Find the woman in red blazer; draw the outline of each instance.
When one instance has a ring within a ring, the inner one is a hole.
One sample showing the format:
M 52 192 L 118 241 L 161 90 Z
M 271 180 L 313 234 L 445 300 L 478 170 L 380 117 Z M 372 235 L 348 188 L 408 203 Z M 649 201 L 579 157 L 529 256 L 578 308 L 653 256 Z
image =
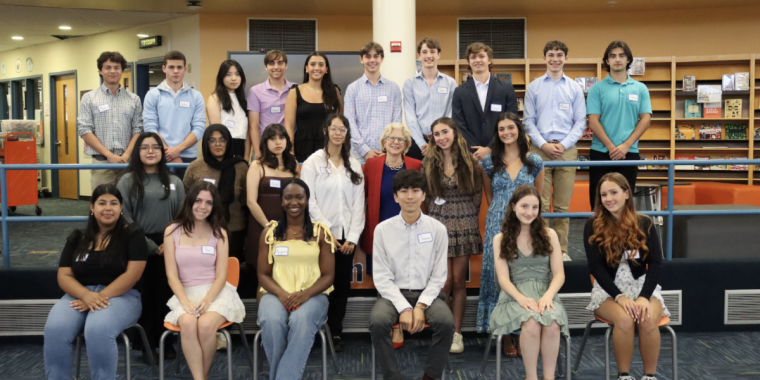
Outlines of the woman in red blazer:
M 404 124 L 392 123 L 385 128 L 381 137 L 382 155 L 367 160 L 363 169 L 365 181 L 365 191 L 368 205 L 365 226 L 361 240 L 361 247 L 367 256 L 367 274 L 372 275 L 371 257 L 373 245 L 373 235 L 375 227 L 381 222 L 400 213 L 400 206 L 394 201 L 392 187 L 393 178 L 400 170 L 420 170 L 421 161 L 403 155 L 410 149 L 412 141 L 410 131 Z M 398 348 L 403 345 L 403 333 L 394 329 L 394 347 Z

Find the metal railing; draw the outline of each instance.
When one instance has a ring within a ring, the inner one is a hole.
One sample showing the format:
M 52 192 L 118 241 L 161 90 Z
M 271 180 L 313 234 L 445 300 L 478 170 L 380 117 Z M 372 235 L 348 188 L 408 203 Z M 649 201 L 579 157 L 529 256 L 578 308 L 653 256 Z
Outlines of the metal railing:
M 0 166 L 0 177 L 2 237 L 3 241 L 2 245 L 3 265 L 5 269 L 11 269 L 10 256 L 9 232 L 8 223 L 37 222 L 87 222 L 88 216 L 9 216 L 7 202 L 7 171 L 12 170 L 81 170 L 104 169 L 125 169 L 128 164 L 8 164 Z M 691 210 L 673 211 L 674 191 L 668 191 L 667 202 L 667 210 L 661 211 L 643 211 L 642 214 L 667 217 L 666 230 L 667 237 L 665 250 L 667 260 L 672 260 L 673 228 L 673 216 L 740 215 L 760 215 L 760 209 L 736 210 Z M 673 189 L 675 181 L 675 165 L 694 165 L 699 166 L 722 165 L 760 165 L 760 159 L 745 160 L 666 160 L 656 161 L 657 166 L 668 166 L 668 189 Z M 544 167 L 595 166 L 634 166 L 652 164 L 652 161 L 640 160 L 642 161 L 550 161 L 544 162 Z M 591 216 L 592 212 L 569 212 L 567 213 L 546 213 L 541 216 L 545 218 L 587 218 Z M 189 164 L 169 164 L 169 167 L 186 168 Z

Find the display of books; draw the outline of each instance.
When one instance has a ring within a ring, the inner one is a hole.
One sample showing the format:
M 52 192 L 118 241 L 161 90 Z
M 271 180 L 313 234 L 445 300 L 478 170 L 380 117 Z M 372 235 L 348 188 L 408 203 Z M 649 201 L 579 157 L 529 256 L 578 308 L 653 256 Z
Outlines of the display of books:
M 587 126 L 581 138 L 581 140 L 592 140 L 593 138 L 593 134 L 590 128 L 590 127 Z
M 756 140 L 760 140 L 760 127 L 754 127 L 753 135 L 753 139 Z M 759 166 L 760 168 L 760 165 L 758 165 Z
M 471 76 L 471 74 L 469 73 L 462 73 L 461 77 L 462 79 L 461 83 L 463 84 L 466 83 Z
M 685 118 L 702 118 L 702 105 L 695 100 L 687 99 L 685 102 Z
M 699 140 L 721 140 L 721 124 L 701 124 L 699 130 Z
M 710 160 L 710 157 L 708 156 L 694 156 L 694 160 L 699 161 L 705 161 Z M 694 168 L 694 170 L 710 170 L 710 167 L 705 165 L 695 165 Z
M 721 102 L 715 103 L 703 103 L 703 118 L 708 118 L 706 119 L 713 118 L 718 119 L 722 117 L 721 106 Z
M 590 161 L 590 156 L 588 155 L 578 155 L 578 161 Z M 590 168 L 587 166 L 579 166 L 578 169 L 581 170 L 587 170 Z
M 507 83 L 512 83 L 512 74 L 510 73 L 496 73 L 495 76 L 500 79 Z
M 697 96 L 697 103 L 721 103 L 722 99 L 722 92 L 721 85 L 698 85 L 697 88 L 698 93 Z
M 686 165 L 675 165 L 675 169 L 678 170 L 695 170 L 694 165 L 688 164 Z M 676 157 L 675 155 L 675 160 L 694 160 L 694 156 L 689 156 L 677 155 Z
M 518 111 L 524 111 L 524 98 L 517 98 L 517 101 Z
M 628 74 L 632 76 L 639 75 L 645 75 L 645 58 L 634 58 L 632 63 L 628 72 Z
M 725 136 L 726 140 L 747 140 L 747 126 L 743 124 L 727 124 L 723 127 L 725 127 Z
M 696 81 L 695 76 L 683 76 L 683 88 L 682 86 L 683 91 L 695 91 L 696 89 Z
M 658 165 L 654 164 L 656 165 L 648 165 L 649 169 L 654 170 L 667 170 L 669 166 L 663 165 Z M 668 158 L 664 155 L 653 155 L 652 157 L 652 161 L 667 160 Z
M 750 89 L 750 84 L 749 86 L 750 80 L 749 73 L 747 72 L 743 72 L 739 73 L 736 73 L 735 76 L 734 80 L 735 84 L 735 90 L 740 91 L 745 91 Z
M 587 94 L 593 86 L 593 85 L 597 83 L 598 80 L 597 77 L 586 77 L 585 80 L 585 85 L 584 92 Z
M 725 118 L 742 118 L 742 99 L 725 99 Z
M 680 140 L 696 140 L 698 136 L 693 125 L 677 125 L 675 133 L 675 139 Z
M 748 170 L 748 165 L 746 164 L 733 164 L 728 166 L 729 171 L 730 170 Z M 748 158 L 745 156 L 732 156 L 728 158 L 731 160 L 745 160 Z
M 728 165 L 724 165 L 712 164 L 714 165 L 710 165 L 710 170 L 726 170 L 728 169 Z M 709 160 L 728 160 L 727 156 L 723 155 L 711 155 Z
M 647 155 L 640 155 L 640 160 L 644 161 L 648 161 L 649 160 Z M 647 170 L 648 168 L 646 164 L 642 165 L 639 165 L 638 168 L 640 170 Z
M 734 74 L 725 74 L 723 75 L 722 76 L 722 91 L 732 91 L 735 89 L 734 84 Z

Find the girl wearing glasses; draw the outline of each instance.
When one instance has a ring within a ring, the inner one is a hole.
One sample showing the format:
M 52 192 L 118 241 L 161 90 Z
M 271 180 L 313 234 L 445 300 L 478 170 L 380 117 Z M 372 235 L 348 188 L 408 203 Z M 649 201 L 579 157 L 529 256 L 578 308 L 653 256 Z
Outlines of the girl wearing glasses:
M 332 114 L 327 117 L 323 128 L 324 138 L 324 148 L 313 153 L 303 164 L 301 170 L 301 178 L 313 192 L 309 200 L 309 211 L 312 221 L 322 223 L 330 228 L 330 232 L 336 239 L 334 291 L 329 295 L 328 324 L 333 335 L 333 342 L 342 349 L 343 344 L 341 340 L 342 322 L 345 313 L 352 274 L 354 250 L 364 228 L 365 222 L 364 206 L 365 202 L 364 178 L 361 173 L 361 164 L 350 155 L 351 145 L 350 125 L 343 114 Z

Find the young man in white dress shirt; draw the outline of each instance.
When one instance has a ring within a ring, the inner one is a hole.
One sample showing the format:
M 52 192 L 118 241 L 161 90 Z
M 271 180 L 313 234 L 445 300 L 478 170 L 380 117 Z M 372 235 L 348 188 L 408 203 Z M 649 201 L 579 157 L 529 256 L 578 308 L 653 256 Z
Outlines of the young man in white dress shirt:
M 427 187 L 426 177 L 420 171 L 406 170 L 398 173 L 393 180 L 394 199 L 401 205 L 401 213 L 377 225 L 374 232 L 373 257 L 373 278 L 379 297 L 371 312 L 369 326 L 373 344 L 385 379 L 402 379 L 390 332 L 393 325 L 399 323 L 402 329 L 414 334 L 423 330 L 426 322 L 434 332 L 422 380 L 439 379 L 446 365 L 454 334 L 454 319 L 441 291 L 447 276 L 448 233 L 443 223 L 421 213 L 420 206 L 424 200 Z

